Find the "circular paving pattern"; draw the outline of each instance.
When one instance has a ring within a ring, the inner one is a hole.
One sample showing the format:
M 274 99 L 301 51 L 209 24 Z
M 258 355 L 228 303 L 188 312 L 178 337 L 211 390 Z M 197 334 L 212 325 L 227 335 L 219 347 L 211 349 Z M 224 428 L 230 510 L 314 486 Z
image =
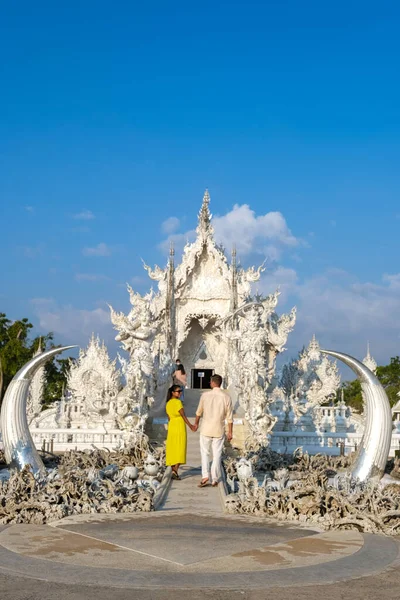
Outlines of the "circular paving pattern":
M 210 517 L 176 511 L 129 515 L 88 515 L 68 518 L 50 525 L 18 525 L 4 526 L 0 532 L 0 568 L 27 577 L 62 583 L 128 588 L 203 588 L 260 588 L 341 581 L 381 572 L 396 560 L 398 553 L 398 542 L 390 538 L 347 531 L 318 532 L 314 530 L 285 525 L 272 524 L 263 520 L 232 516 Z

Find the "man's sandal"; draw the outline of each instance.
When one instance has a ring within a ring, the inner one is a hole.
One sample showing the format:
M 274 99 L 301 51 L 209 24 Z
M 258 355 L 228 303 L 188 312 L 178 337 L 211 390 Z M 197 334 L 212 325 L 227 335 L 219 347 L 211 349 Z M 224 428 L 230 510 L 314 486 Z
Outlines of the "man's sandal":
M 215 480 L 212 484 L 212 487 L 217 487 L 218 486 L 218 482 L 216 481 Z
M 201 488 L 205 487 L 209 485 L 209 480 L 208 478 L 206 479 L 202 479 L 200 483 L 198 485 L 199 488 Z

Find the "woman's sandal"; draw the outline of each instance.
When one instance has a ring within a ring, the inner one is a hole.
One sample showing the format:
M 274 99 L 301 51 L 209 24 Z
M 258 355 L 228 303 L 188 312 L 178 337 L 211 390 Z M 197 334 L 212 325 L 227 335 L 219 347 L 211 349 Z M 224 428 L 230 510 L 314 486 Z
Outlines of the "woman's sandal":
M 172 470 L 172 479 L 177 480 L 181 480 L 181 478 L 176 471 Z
M 209 480 L 208 478 L 206 479 L 202 479 L 200 483 L 198 485 L 199 488 L 201 488 L 205 487 L 209 485 Z

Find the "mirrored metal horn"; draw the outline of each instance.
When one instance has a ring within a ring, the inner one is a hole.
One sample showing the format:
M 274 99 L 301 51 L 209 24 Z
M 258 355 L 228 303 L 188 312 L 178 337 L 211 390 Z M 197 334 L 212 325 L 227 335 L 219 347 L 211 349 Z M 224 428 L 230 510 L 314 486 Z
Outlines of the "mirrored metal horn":
M 324 353 L 339 359 L 352 369 L 360 381 L 364 396 L 365 406 L 365 429 L 359 447 L 357 451 L 353 468 L 351 474 L 351 478 L 364 483 L 370 479 L 380 480 L 384 473 L 389 453 L 393 426 L 390 405 L 384 389 L 376 376 L 362 363 L 356 359 L 346 354 L 328 350 L 320 350 Z
M 31 436 L 27 420 L 27 400 L 29 387 L 34 374 L 47 360 L 59 353 L 77 346 L 67 346 L 52 349 L 34 357 L 19 370 L 10 383 L 7 389 L 2 403 L 0 420 L 6 463 L 11 467 L 20 470 L 27 465 L 31 466 L 33 473 L 45 472 L 45 468 Z

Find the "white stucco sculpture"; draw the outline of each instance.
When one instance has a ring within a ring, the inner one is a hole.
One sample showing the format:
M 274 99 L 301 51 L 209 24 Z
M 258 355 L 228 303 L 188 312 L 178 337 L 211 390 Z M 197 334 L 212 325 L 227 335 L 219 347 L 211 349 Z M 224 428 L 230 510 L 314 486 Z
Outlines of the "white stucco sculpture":
M 110 360 L 106 346 L 99 339 L 93 335 L 86 349 L 80 349 L 78 359 L 71 362 L 70 370 L 67 377 L 67 382 L 63 397 L 50 408 L 34 415 L 30 423 L 31 429 L 49 428 L 86 429 L 94 429 L 107 421 L 108 427 L 115 427 L 115 405 L 118 394 L 122 387 L 121 374 L 116 366 L 116 359 Z
M 295 416 L 295 428 L 300 428 L 306 431 L 314 431 L 321 427 L 321 412 L 317 410 L 321 405 L 335 398 L 340 384 L 340 376 L 336 362 L 330 360 L 322 353 L 318 342 L 314 335 L 309 345 L 299 353 L 299 357 L 283 368 L 280 386 L 289 400 Z

